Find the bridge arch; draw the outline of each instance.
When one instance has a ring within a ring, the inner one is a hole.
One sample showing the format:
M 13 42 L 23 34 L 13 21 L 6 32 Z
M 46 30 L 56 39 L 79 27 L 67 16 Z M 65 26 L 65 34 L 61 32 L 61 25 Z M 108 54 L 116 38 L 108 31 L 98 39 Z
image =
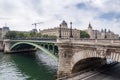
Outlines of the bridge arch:
M 76 63 L 74 65 L 72 68 L 72 73 L 76 73 L 85 69 L 89 68 L 93 69 L 94 68 L 102 65 L 104 60 L 105 59 L 103 59 L 99 57 L 91 57 L 83 59 L 82 59 Z M 90 67 L 91 66 L 93 67 Z
M 27 44 L 35 47 L 41 50 L 51 57 L 55 60 L 58 61 L 58 58 L 48 50 L 41 46 L 34 43 L 28 42 L 18 42 L 14 44 L 10 47 L 10 51 L 11 50 L 18 45 L 23 44 Z
M 92 49 L 94 50 L 82 50 L 78 52 L 74 53 L 73 57 L 72 58 L 72 63 L 71 67 L 72 73 L 74 73 L 79 72 L 79 71 L 89 67 L 91 65 L 95 64 L 102 65 L 100 64 L 105 64 L 105 61 L 103 57 L 100 56 L 102 55 L 97 54 L 96 50 Z

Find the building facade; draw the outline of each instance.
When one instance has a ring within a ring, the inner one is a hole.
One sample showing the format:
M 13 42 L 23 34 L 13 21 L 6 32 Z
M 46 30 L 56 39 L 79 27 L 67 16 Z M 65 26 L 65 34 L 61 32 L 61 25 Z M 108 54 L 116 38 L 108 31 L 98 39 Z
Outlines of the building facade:
M 94 31 L 91 25 L 90 23 L 87 30 L 84 30 L 90 35 L 90 39 L 119 39 L 119 35 L 112 32 L 113 31 L 108 30 L 108 32 L 105 28 L 104 30 L 102 29 L 101 31 L 95 30 Z
M 3 28 L 0 28 L 0 39 L 6 38 L 5 37 L 6 33 L 9 31 L 9 27 L 3 26 Z
M 2 31 L 2 38 L 5 38 L 6 33 L 9 31 L 9 27 L 5 26 L 3 26 Z
M 61 38 L 69 38 L 70 36 L 71 31 L 72 33 L 73 38 L 80 38 L 80 31 L 76 29 L 74 29 L 68 28 L 68 26 L 66 22 L 67 21 L 62 21 L 62 22 L 59 27 L 48 29 L 40 30 L 41 35 L 55 36 L 59 37 L 61 33 Z M 71 25 L 72 27 L 72 24 Z

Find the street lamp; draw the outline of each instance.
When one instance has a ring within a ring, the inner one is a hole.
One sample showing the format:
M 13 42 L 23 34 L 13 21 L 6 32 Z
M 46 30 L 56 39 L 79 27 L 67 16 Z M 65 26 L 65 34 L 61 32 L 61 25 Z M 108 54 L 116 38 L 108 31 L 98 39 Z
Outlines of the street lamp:
M 107 37 L 106 32 L 106 28 L 105 31 L 105 40 Z
M 70 38 L 73 38 L 72 31 L 72 22 L 70 22 Z
M 97 30 L 95 30 L 95 39 L 97 39 Z
M 59 38 L 61 38 L 61 25 L 60 23 L 59 34 Z

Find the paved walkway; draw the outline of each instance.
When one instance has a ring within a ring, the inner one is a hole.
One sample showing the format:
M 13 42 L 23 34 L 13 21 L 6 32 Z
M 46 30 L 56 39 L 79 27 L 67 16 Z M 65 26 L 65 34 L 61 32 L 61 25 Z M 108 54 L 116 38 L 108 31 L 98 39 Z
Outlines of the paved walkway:
M 120 80 L 120 63 L 116 64 L 106 65 L 96 70 L 83 73 L 83 74 L 78 75 L 71 78 L 65 79 L 63 80 Z

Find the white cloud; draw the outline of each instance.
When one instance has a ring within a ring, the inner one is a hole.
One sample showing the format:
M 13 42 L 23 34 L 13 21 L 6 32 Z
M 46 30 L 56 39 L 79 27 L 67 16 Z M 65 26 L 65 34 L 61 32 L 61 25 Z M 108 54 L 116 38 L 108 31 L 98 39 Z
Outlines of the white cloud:
M 0 25 L 1 27 L 5 24 L 3 23 L 7 23 L 10 28 L 16 30 L 29 30 L 33 28 L 33 27 L 31 24 L 35 22 L 45 22 L 42 24 L 38 25 L 38 28 L 42 29 L 59 26 L 59 25 L 63 19 L 67 21 L 68 22 L 72 21 L 73 23 L 73 27 L 75 28 L 82 29 L 86 29 L 88 25 L 88 24 L 90 21 L 95 29 L 107 28 L 112 30 L 116 33 L 119 33 L 120 35 L 120 25 L 119 20 L 120 22 L 120 17 L 116 18 L 115 19 L 113 15 L 113 19 L 110 20 L 105 18 L 100 18 L 100 16 L 106 13 L 113 12 L 118 14 L 119 13 L 120 15 L 120 8 L 119 10 L 120 4 L 119 6 L 120 2 L 119 0 L 114 1 L 112 0 L 0 0 Z M 82 7 L 77 7 L 76 5 L 80 3 L 85 5 L 81 8 Z M 88 7 L 86 8 L 82 8 L 84 7 Z

